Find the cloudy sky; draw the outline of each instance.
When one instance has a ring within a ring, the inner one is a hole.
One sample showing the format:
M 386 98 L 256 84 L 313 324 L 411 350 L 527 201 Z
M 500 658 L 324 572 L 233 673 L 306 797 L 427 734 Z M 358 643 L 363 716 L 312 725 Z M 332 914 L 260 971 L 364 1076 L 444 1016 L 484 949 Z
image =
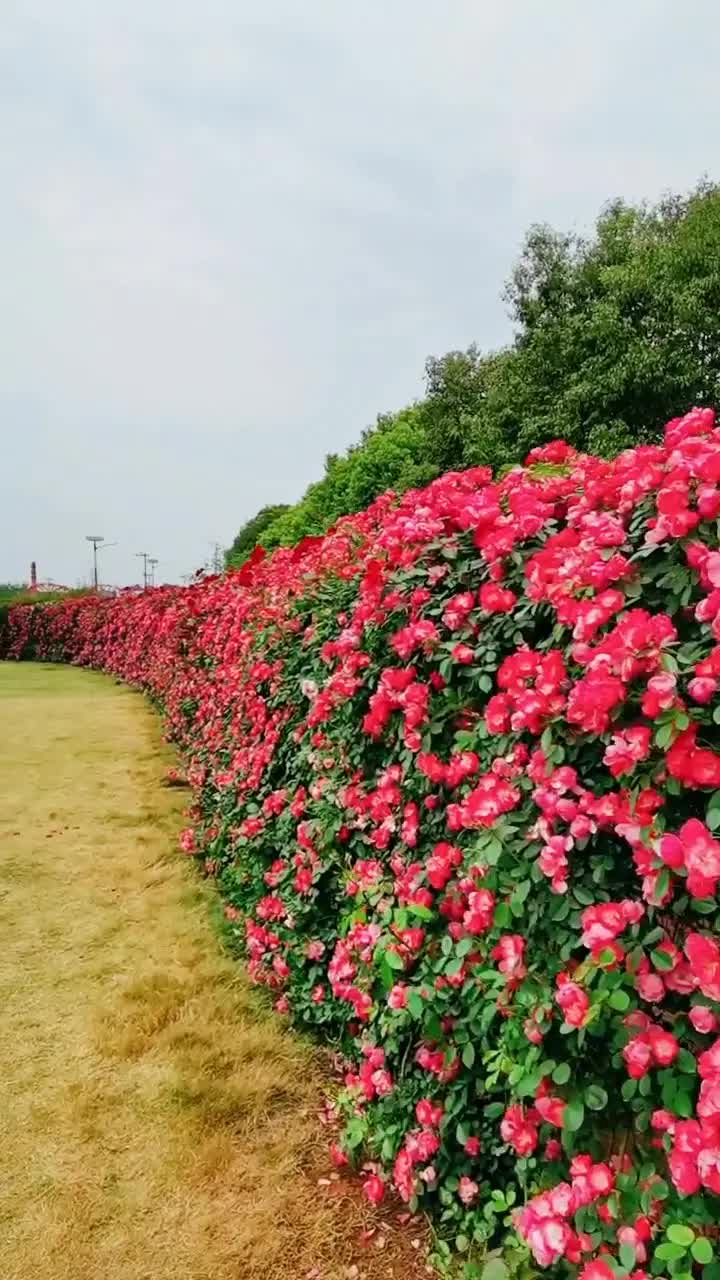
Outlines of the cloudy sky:
M 107 581 L 137 581 L 139 550 L 155 554 L 168 581 L 192 570 L 265 502 L 295 499 L 321 471 L 324 455 L 352 443 L 377 412 L 399 407 L 421 393 L 424 358 L 470 342 L 496 347 L 511 336 L 500 290 L 528 225 L 536 220 L 585 230 L 607 197 L 650 198 L 720 173 L 720 110 L 716 91 L 720 22 L 714 0 L 549 0 L 363 0 L 192 0 L 5 0 L 0 28 L 0 251 L 3 303 L 0 322 L 0 580 L 22 580 L 34 556 L 42 577 L 73 584 L 88 574 L 85 534 L 98 533 L 117 543 L 102 558 Z

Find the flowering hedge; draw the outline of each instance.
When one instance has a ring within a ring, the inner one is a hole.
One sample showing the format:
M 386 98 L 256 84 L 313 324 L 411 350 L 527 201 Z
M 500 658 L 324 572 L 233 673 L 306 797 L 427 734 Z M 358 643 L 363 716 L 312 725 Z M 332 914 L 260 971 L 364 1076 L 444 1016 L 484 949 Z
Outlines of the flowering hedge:
M 462 1253 L 502 1246 L 520 1273 L 550 1266 L 594 1280 L 630 1275 L 719 1276 L 714 1254 L 720 1196 L 720 947 L 718 943 L 720 788 L 720 434 L 708 409 L 668 424 L 664 446 L 641 447 L 608 462 L 551 443 L 496 483 L 483 468 L 445 476 L 399 502 L 387 495 L 322 538 L 251 561 L 238 573 L 192 586 L 12 609 L 4 639 L 6 655 L 70 661 L 111 671 L 152 694 L 185 756 L 197 800 L 181 845 L 219 880 L 228 916 L 245 942 L 251 976 L 271 989 L 277 1008 L 342 1047 L 348 1068 L 334 1161 L 364 1163 L 366 1193 L 378 1202 L 390 1182 L 403 1200 L 432 1207 L 442 1233 Z

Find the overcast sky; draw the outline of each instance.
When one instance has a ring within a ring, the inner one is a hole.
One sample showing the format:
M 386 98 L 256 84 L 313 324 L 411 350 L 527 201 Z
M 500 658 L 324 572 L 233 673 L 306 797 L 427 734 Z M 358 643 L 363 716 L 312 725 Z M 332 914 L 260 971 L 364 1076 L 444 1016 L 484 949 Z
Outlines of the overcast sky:
M 73 584 L 88 574 L 87 533 L 118 542 L 102 556 L 105 579 L 119 584 L 138 580 L 138 550 L 158 556 L 161 576 L 171 581 L 196 567 L 266 501 L 293 501 L 322 470 L 324 455 L 351 444 L 379 412 L 399 407 L 421 393 L 424 358 L 458 346 L 500 346 L 512 333 L 499 293 L 528 225 L 535 220 L 585 230 L 607 197 L 650 198 L 720 173 L 720 109 L 716 92 L 720 23 L 715 0 L 548 0 L 363 0 L 4 0 L 0 25 L 0 327 L 0 581 L 24 579 L 34 557 L 42 578 Z

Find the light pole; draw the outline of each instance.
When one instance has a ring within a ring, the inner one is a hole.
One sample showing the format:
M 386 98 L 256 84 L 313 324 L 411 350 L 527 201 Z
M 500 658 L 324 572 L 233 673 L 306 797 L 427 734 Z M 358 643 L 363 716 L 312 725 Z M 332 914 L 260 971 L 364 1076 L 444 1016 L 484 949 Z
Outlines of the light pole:
M 159 562 L 158 558 L 150 558 L 149 562 L 151 574 L 150 580 L 150 584 L 154 589 L 155 583 L 155 569 Z
M 98 547 L 104 543 L 104 537 L 99 535 L 88 535 L 85 539 L 93 544 L 93 585 L 96 593 L 98 589 L 98 580 L 97 553 Z
M 98 550 L 102 550 L 109 547 L 116 546 L 117 542 L 107 542 L 102 536 L 96 535 L 88 535 L 85 539 L 93 544 L 93 582 L 94 590 L 97 592 L 99 588 L 97 556 Z

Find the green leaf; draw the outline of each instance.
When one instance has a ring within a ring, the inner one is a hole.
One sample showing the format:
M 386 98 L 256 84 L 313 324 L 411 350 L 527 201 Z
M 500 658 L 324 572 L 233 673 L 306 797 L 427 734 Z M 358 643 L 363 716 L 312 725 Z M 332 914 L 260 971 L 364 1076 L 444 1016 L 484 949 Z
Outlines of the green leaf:
M 716 810 L 720 813 L 720 790 L 716 790 L 709 799 L 707 809 L 708 814 L 712 811 Z
M 679 1090 L 675 1094 L 673 1100 L 673 1110 L 675 1114 L 683 1118 L 688 1119 L 693 1116 L 694 1109 L 693 1100 L 690 1094 Z
M 624 1012 L 630 1007 L 630 998 L 627 992 L 622 988 L 618 988 L 611 992 L 608 1001 L 609 1006 L 617 1011 Z
M 571 1069 L 568 1063 L 559 1063 L 552 1073 L 552 1079 L 556 1084 L 561 1085 L 566 1083 L 569 1081 L 571 1074 Z
M 712 831 L 716 831 L 720 826 L 720 807 L 707 810 L 705 821 L 708 828 Z
M 399 955 L 397 951 L 391 950 L 386 950 L 384 954 L 384 958 L 390 968 L 397 971 L 404 970 L 405 964 L 401 955 Z
M 503 902 L 496 907 L 494 918 L 494 925 L 499 929 L 504 929 L 508 927 L 511 917 L 510 909 L 507 903 Z
M 512 897 L 519 899 L 517 900 L 523 904 L 529 895 L 531 888 L 531 881 L 527 879 L 517 884 Z
M 694 1055 L 685 1049 L 681 1049 L 677 1056 L 676 1061 L 677 1068 L 682 1072 L 686 1074 L 696 1074 L 697 1070 L 697 1064 Z
M 670 954 L 664 951 L 653 950 L 651 953 L 651 959 L 656 969 L 662 971 L 668 971 L 673 968 L 675 962 Z
M 464 1047 L 462 1054 L 462 1061 L 466 1068 L 470 1068 L 474 1065 L 475 1059 L 475 1050 L 474 1045 L 469 1041 Z
M 582 1125 L 584 1118 L 584 1103 L 577 1097 L 568 1102 L 564 1111 L 563 1124 L 564 1129 L 571 1133 L 576 1132 Z
M 670 872 L 666 866 L 659 873 L 655 886 L 654 895 L 654 901 L 660 901 L 665 897 L 669 890 L 670 886 Z
M 364 1140 L 364 1129 L 361 1121 L 355 1119 L 351 1119 L 347 1126 L 344 1136 L 344 1141 L 348 1148 L 352 1150 L 361 1145 Z
M 596 1084 L 588 1086 L 585 1092 L 585 1103 L 591 1110 L 598 1111 L 604 1109 L 608 1103 L 608 1095 L 604 1088 Z
M 687 1248 L 692 1244 L 695 1239 L 695 1232 L 688 1226 L 684 1224 L 672 1224 L 667 1227 L 665 1232 L 667 1239 L 674 1244 Z
M 712 1262 L 714 1258 L 714 1252 L 711 1243 L 707 1237 L 697 1237 L 693 1242 L 691 1246 L 691 1253 L 695 1261 L 702 1265 L 706 1265 Z
M 422 998 L 417 991 L 411 991 L 408 996 L 407 1005 L 409 1011 L 414 1018 L 418 1018 L 422 1016 L 424 1008 L 424 1003 Z
M 665 938 L 665 931 L 662 927 L 657 926 L 644 936 L 644 942 L 645 946 L 653 947 Z M 642 947 L 639 950 L 639 963 L 643 957 Z
M 685 1247 L 678 1244 L 663 1242 L 654 1249 L 654 1257 L 658 1258 L 662 1261 L 676 1261 L 684 1256 L 686 1252 Z
M 583 905 L 588 906 L 593 905 L 596 900 L 596 895 L 584 887 L 579 885 L 573 889 L 573 895 L 576 901 Z
M 619 1258 L 622 1265 L 626 1270 L 630 1271 L 634 1269 L 636 1265 L 636 1251 L 630 1244 L 621 1244 L 619 1250 Z
M 481 1276 L 481 1280 L 509 1280 L 509 1273 L 507 1265 L 501 1258 L 496 1257 L 489 1260 L 483 1269 Z
M 407 909 L 410 914 L 423 920 L 431 920 L 433 917 L 433 913 L 430 908 L 421 904 L 417 904 L 409 903 Z

